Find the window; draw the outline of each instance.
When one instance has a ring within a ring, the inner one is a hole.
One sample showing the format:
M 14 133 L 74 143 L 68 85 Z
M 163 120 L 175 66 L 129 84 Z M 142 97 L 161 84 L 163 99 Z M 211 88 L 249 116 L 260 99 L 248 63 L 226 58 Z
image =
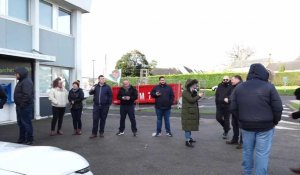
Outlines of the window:
M 66 34 L 70 34 L 71 32 L 71 13 L 63 9 L 59 8 L 58 25 L 58 31 Z
M 26 21 L 30 20 L 29 19 L 29 4 L 28 0 L 8 0 L 8 16 L 12 17 Z
M 57 67 L 43 66 L 41 65 L 39 70 L 40 70 L 39 78 L 40 88 L 40 92 L 41 96 L 48 96 L 48 94 L 50 90 L 52 87 L 52 81 L 58 77 L 60 77 L 64 83 L 66 89 L 69 90 L 70 88 L 70 70 L 68 69 Z
M 53 19 L 52 10 L 52 4 L 48 3 L 44 1 L 40 0 L 39 7 L 40 9 L 39 10 L 40 14 L 39 19 L 40 25 L 50 28 L 52 28 L 53 24 L 52 23 Z

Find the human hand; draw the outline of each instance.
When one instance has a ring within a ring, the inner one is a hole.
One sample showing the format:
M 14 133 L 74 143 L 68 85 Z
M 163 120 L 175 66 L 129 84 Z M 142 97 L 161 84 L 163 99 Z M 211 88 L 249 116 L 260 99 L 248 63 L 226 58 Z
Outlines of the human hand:
M 130 100 L 130 96 L 126 96 L 126 98 L 125 96 L 126 100 Z
M 156 92 L 156 96 L 160 96 L 162 94 L 160 92 Z
M 202 92 L 201 91 L 198 95 L 201 97 L 203 97 L 205 94 Z
M 224 102 L 229 103 L 229 99 L 228 98 L 224 98 Z

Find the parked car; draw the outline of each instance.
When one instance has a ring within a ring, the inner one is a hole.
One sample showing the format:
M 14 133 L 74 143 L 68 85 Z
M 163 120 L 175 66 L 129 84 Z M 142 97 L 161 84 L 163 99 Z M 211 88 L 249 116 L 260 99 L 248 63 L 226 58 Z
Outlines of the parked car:
M 89 163 L 83 157 L 78 154 L 73 152 L 60 149 L 60 148 L 48 146 L 31 146 L 12 143 L 6 142 L 0 142 L 0 174 L 3 175 L 66 175 L 93 175 L 89 168 Z

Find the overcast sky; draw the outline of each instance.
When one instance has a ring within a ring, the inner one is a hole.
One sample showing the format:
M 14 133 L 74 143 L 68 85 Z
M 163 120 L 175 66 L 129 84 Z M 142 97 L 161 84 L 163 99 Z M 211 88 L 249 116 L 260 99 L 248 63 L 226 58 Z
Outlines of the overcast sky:
M 116 62 L 124 54 L 132 50 L 136 49 L 144 53 L 149 61 L 153 59 L 158 61 L 158 67 L 179 67 L 183 65 L 194 68 L 201 69 L 206 69 L 225 64 L 229 62 L 228 54 L 235 45 L 241 45 L 245 47 L 249 47 L 254 50 L 255 54 L 253 58 L 267 58 L 271 52 L 273 60 L 290 60 L 294 59 L 300 55 L 300 0 L 93 0 L 91 13 L 83 15 L 83 76 L 92 76 L 92 59 L 95 59 L 95 75 L 103 73 L 105 61 L 105 53 L 107 56 L 107 69 L 112 71 Z

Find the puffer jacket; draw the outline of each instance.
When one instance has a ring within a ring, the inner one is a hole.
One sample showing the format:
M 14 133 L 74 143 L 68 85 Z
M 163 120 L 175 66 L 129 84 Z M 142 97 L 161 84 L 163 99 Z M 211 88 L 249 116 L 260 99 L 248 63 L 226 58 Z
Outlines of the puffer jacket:
M 15 72 L 19 74 L 20 76 L 19 80 L 15 88 L 14 95 L 14 101 L 17 106 L 24 107 L 30 105 L 34 103 L 34 89 L 32 80 L 28 77 L 28 71 L 26 68 L 22 67 L 15 69 Z
M 55 107 L 66 107 L 66 106 L 68 103 L 68 92 L 65 88 L 61 88 L 55 87 L 57 88 L 52 88 L 49 93 L 49 100 L 51 101 L 51 105 Z
M 231 99 L 231 104 L 230 108 L 232 112 L 238 116 L 241 128 L 245 130 L 258 132 L 262 131 L 266 131 L 273 128 L 281 119 L 283 108 L 281 99 L 278 93 L 273 84 L 268 82 L 269 74 L 265 67 L 261 64 L 252 64 L 248 74 L 247 81 L 243 83 L 236 87 L 232 94 Z

